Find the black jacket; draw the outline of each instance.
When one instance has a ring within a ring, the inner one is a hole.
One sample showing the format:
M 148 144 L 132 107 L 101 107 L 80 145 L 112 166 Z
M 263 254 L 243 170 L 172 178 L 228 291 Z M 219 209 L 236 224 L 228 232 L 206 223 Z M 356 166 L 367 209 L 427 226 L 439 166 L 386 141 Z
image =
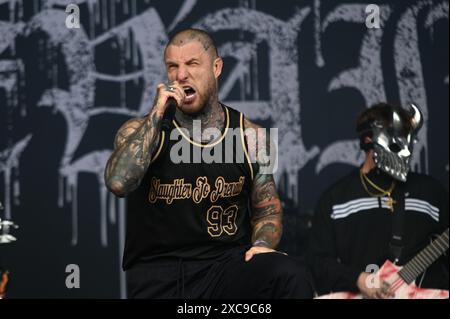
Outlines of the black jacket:
M 389 243 L 391 239 L 393 212 L 386 207 L 383 201 L 369 195 L 362 185 L 358 168 L 330 187 L 321 197 L 317 205 L 313 221 L 308 258 L 315 280 L 316 290 L 320 295 L 331 292 L 346 291 L 357 291 L 356 282 L 359 275 L 369 265 L 376 265 L 380 268 L 389 256 Z M 448 226 L 449 215 L 448 204 L 448 193 L 438 181 L 426 175 L 410 173 L 407 181 L 403 186 L 405 190 L 404 245 L 399 265 L 403 265 L 411 259 L 428 244 L 433 236 L 442 233 Z M 441 258 L 427 269 L 421 283 L 422 288 L 448 289 L 449 284 L 448 273 L 448 255 Z M 391 178 L 374 168 L 368 175 L 371 180 L 384 189 L 388 189 L 392 182 Z M 398 197 L 399 190 L 396 186 L 393 193 L 394 199 Z M 418 284 L 422 276 L 419 276 L 415 283 Z

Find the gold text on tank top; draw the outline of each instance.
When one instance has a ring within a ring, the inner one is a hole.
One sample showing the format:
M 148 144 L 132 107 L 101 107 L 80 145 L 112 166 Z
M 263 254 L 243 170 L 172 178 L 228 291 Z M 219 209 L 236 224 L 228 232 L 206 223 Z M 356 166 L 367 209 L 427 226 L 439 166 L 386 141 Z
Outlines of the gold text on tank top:
M 205 176 L 201 176 L 196 179 L 195 185 L 190 183 L 186 183 L 184 179 L 176 179 L 171 183 L 161 183 L 161 180 L 154 177 L 151 180 L 149 196 L 149 202 L 153 204 L 159 199 L 165 201 L 168 205 L 172 204 L 174 200 L 179 200 L 192 199 L 197 204 L 206 199 L 213 203 L 217 202 L 219 199 L 237 196 L 242 192 L 245 181 L 245 176 L 240 176 L 238 182 L 226 182 L 225 178 L 221 176 L 217 177 L 213 186 L 208 182 L 208 178 Z

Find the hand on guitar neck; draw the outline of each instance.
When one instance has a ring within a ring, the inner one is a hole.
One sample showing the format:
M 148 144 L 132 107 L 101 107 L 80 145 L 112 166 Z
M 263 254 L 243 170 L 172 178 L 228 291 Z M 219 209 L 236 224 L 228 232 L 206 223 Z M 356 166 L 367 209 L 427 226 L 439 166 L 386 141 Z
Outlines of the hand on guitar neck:
M 395 297 L 395 293 L 391 288 L 389 283 L 383 282 L 380 287 L 372 288 L 370 283 L 373 283 L 374 278 L 374 274 L 365 272 L 362 272 L 359 276 L 357 280 L 357 286 L 363 296 L 367 299 L 389 299 Z

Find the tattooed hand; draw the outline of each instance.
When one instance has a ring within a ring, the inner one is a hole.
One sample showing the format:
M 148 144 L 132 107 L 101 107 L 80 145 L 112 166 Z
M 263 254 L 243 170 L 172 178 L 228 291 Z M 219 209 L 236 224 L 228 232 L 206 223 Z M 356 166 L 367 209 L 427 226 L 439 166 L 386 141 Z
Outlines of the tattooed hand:
M 186 96 L 184 90 L 178 82 L 174 81 L 169 84 L 160 83 L 157 87 L 158 91 L 154 102 L 154 109 L 161 115 L 163 115 L 167 106 L 168 99 L 172 97 L 176 100 L 178 106 L 182 105 Z
M 265 247 L 261 247 L 255 246 L 257 247 L 251 247 L 245 254 L 245 260 L 246 262 L 252 259 L 254 255 L 258 254 L 263 253 L 275 252 L 275 250 L 270 248 Z
M 105 171 L 105 181 L 107 188 L 117 196 L 122 197 L 134 190 L 138 187 L 150 164 L 152 155 L 158 144 L 159 139 L 161 122 L 166 108 L 168 99 L 172 97 L 177 101 L 178 105 L 182 104 L 185 98 L 185 94 L 181 86 L 175 81 L 171 85 L 159 84 L 152 111 L 144 118 L 137 118 L 129 120 L 120 128 L 116 136 L 114 146 L 114 150 L 107 164 Z

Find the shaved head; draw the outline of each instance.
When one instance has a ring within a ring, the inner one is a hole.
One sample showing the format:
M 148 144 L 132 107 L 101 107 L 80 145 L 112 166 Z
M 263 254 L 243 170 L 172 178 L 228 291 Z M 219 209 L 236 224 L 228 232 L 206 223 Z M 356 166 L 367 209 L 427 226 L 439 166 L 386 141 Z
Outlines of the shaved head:
M 218 79 L 222 71 L 223 61 L 218 55 L 216 47 L 211 37 L 203 30 L 189 28 L 178 32 L 172 37 L 165 48 L 164 57 L 164 61 L 169 82 L 177 81 L 182 86 L 186 96 L 184 101 L 180 108 L 184 114 L 197 114 L 206 107 L 210 107 L 218 103 Z
M 213 40 L 208 33 L 204 31 L 199 29 L 189 28 L 190 29 L 185 29 L 178 32 L 172 37 L 166 47 L 166 52 L 168 46 L 172 45 L 180 47 L 188 43 L 196 41 L 200 43 L 204 49 L 211 57 L 213 60 L 219 56 L 215 45 Z

